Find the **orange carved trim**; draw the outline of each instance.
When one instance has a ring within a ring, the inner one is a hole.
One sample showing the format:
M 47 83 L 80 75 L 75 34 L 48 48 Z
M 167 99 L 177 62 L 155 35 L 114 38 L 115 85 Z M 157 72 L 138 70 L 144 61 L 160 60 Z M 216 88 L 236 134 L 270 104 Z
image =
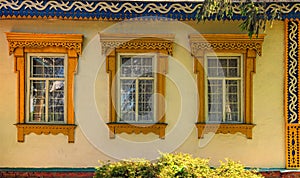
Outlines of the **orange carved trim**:
M 129 134 L 132 133 L 142 133 L 146 134 L 151 132 L 157 134 L 160 138 L 164 138 L 165 134 L 165 128 L 167 125 L 165 122 L 165 106 L 163 101 L 157 100 L 158 101 L 155 107 L 157 108 L 156 113 L 157 123 L 145 124 L 136 124 L 118 123 L 116 109 L 114 105 L 116 98 L 116 83 L 114 80 L 116 75 L 117 69 L 117 59 L 118 53 L 157 53 L 157 63 L 156 86 L 156 93 L 160 94 L 160 96 L 165 96 L 165 75 L 168 71 L 168 56 L 173 54 L 173 48 L 174 34 L 105 34 L 99 33 L 102 53 L 106 55 L 106 71 L 109 75 L 109 121 L 108 126 L 110 130 L 110 138 L 115 138 L 115 134 L 122 133 L 124 132 Z
M 170 55 L 172 55 L 173 51 L 173 47 L 174 35 L 172 34 L 125 34 L 127 35 L 121 34 L 105 34 L 101 33 L 103 34 L 99 34 L 101 43 L 102 51 L 103 54 L 108 54 L 112 51 L 110 50 L 117 48 L 117 49 L 142 50 L 140 49 L 147 50 L 165 50 Z
M 253 113 L 252 109 L 253 101 L 253 74 L 255 73 L 256 63 L 256 55 L 262 55 L 262 46 L 264 39 L 265 35 L 261 34 L 256 38 L 250 39 L 247 35 L 243 34 L 201 34 L 203 35 L 195 34 L 190 34 L 189 37 L 192 54 L 194 57 L 194 73 L 196 74 L 197 78 L 198 97 L 199 101 L 198 112 L 199 112 L 196 127 L 201 130 L 198 130 L 198 137 L 201 137 L 203 130 L 203 126 L 206 121 L 205 105 L 207 104 L 205 100 L 205 73 L 204 62 L 206 54 L 214 52 L 218 55 L 218 53 L 235 53 L 239 54 L 243 56 L 244 64 L 243 68 L 244 76 L 244 96 L 243 100 L 244 106 L 244 112 L 242 116 L 244 120 L 244 124 L 216 124 L 218 125 L 210 124 L 206 124 L 210 126 L 205 127 L 204 133 L 208 133 L 205 131 L 210 128 L 216 133 L 233 133 L 240 132 L 244 134 L 249 138 L 252 138 L 252 127 L 250 130 L 249 126 L 253 126 Z
M 147 124 L 131 123 L 133 124 L 125 123 L 107 123 L 108 126 L 110 130 L 110 138 L 115 138 L 115 134 L 125 133 L 130 134 L 134 133 L 137 134 L 142 133 L 144 134 L 153 133 L 159 136 L 159 138 L 164 139 L 165 137 L 165 129 L 167 125 L 166 123 L 159 123 Z
M 53 134 L 62 133 L 69 136 L 69 141 L 70 143 L 74 142 L 74 131 L 75 127 L 72 128 L 72 133 L 67 132 L 66 130 L 70 130 L 70 126 L 74 126 L 75 121 L 74 110 L 74 98 L 73 94 L 74 80 L 74 75 L 76 72 L 78 61 L 78 57 L 81 53 L 83 40 L 83 35 L 79 34 L 45 34 L 23 33 L 10 32 L 6 34 L 9 47 L 9 54 L 14 54 L 14 69 L 17 74 L 17 114 L 18 142 L 24 142 L 24 136 L 30 133 L 35 133 L 40 134 L 42 133 L 47 134 L 51 133 Z M 67 100 L 66 104 L 67 108 L 67 118 L 65 127 L 61 125 L 33 124 L 26 124 L 26 112 L 25 107 L 26 99 L 25 95 L 26 85 L 26 61 L 29 59 L 26 59 L 27 53 L 61 53 L 67 55 L 67 75 L 66 73 L 67 81 Z
M 196 126 L 198 130 L 198 138 L 202 138 L 204 134 L 206 134 L 212 132 L 217 134 L 220 133 L 226 134 L 231 133 L 229 134 L 234 134 L 239 132 L 245 135 L 248 139 L 252 139 L 252 128 L 256 125 L 252 124 L 216 124 L 200 123 L 196 123 Z
M 264 40 L 265 35 L 261 34 L 259 34 L 257 38 L 253 38 L 251 39 L 247 36 L 249 35 L 239 34 L 201 34 L 203 35 L 195 34 L 193 34 L 189 35 L 191 49 L 193 55 L 196 55 L 198 51 L 203 50 L 209 51 L 210 50 L 255 50 L 260 57 L 262 54 L 262 44 Z
M 24 137 L 25 135 L 29 135 L 30 133 L 34 133 L 38 135 L 44 134 L 46 135 L 51 134 L 56 135 L 61 133 L 68 136 L 68 142 L 70 143 L 74 143 L 74 133 L 76 126 L 77 125 L 55 125 L 37 124 L 16 124 L 16 125 L 18 132 L 17 137 L 18 135 L 18 142 L 24 142 Z
M 80 34 L 44 34 L 22 33 L 15 33 L 11 32 L 13 33 L 6 33 L 9 46 L 9 53 L 10 55 L 14 53 L 15 49 L 20 48 L 40 48 L 52 46 L 57 47 L 62 47 L 68 49 L 74 49 L 80 56 L 82 49 L 82 40 L 83 36 Z

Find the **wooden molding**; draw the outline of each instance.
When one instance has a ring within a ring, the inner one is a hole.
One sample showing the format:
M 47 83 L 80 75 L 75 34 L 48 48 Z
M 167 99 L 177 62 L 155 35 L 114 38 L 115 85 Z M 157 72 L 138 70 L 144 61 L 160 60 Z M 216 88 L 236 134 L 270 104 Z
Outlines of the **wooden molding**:
M 18 141 L 23 143 L 24 139 L 24 134 L 32 132 L 39 133 L 56 133 L 61 131 L 64 135 L 66 133 L 63 127 L 55 125 L 41 125 L 37 131 L 37 124 L 28 124 L 28 127 L 25 127 L 26 123 L 26 114 L 25 105 L 26 101 L 25 97 L 26 83 L 26 53 L 60 53 L 67 54 L 67 71 L 66 75 L 67 81 L 67 95 L 66 100 L 67 110 L 66 114 L 67 114 L 66 126 L 70 125 L 74 125 L 75 121 L 74 117 L 74 98 L 73 94 L 74 80 L 74 75 L 76 72 L 78 61 L 78 57 L 81 53 L 83 40 L 83 35 L 77 34 L 44 34 L 21 33 L 10 32 L 6 34 L 9 46 L 9 54 L 14 54 L 14 68 L 17 75 L 17 104 L 17 120 L 18 136 Z M 70 143 L 74 142 L 74 137 L 73 140 L 74 134 L 69 136 L 69 141 Z M 33 129 L 31 132 L 29 129 Z M 25 128 L 26 132 L 23 131 Z M 45 129 L 45 131 L 41 130 Z
M 252 139 L 252 130 L 255 125 L 251 124 L 218 124 L 200 123 L 196 123 L 196 126 L 198 130 L 198 137 L 199 139 L 205 136 L 203 135 L 212 132 L 218 134 L 218 133 L 227 134 L 234 134 L 239 132 L 245 135 L 247 139 Z
M 111 131 L 110 138 L 114 138 L 114 134 L 125 132 L 130 134 L 131 133 L 143 133 L 145 134 L 151 132 L 158 134 L 160 138 L 164 138 L 166 124 L 165 123 L 165 117 L 164 113 L 165 109 L 165 105 L 163 101 L 158 100 L 156 107 L 157 124 L 144 125 L 138 124 L 133 125 L 131 124 L 124 125 L 123 123 L 117 123 L 117 114 L 114 103 L 116 103 L 116 85 L 115 80 L 117 68 L 117 59 L 118 53 L 138 53 L 142 54 L 147 53 L 153 53 L 157 54 L 156 92 L 161 96 L 165 96 L 165 75 L 168 71 L 168 55 L 172 55 L 173 51 L 173 47 L 174 35 L 170 34 L 99 34 L 102 47 L 102 53 L 106 55 L 106 70 L 109 76 L 109 122 L 115 124 L 108 124 Z
M 174 38 L 175 36 L 171 34 L 103 34 L 99 33 L 102 50 L 102 54 L 108 54 L 114 49 L 127 49 L 132 50 L 136 49 L 141 50 L 163 50 L 167 51 L 167 54 L 172 55 L 173 51 L 173 44 Z
M 250 134 L 252 127 L 250 130 L 249 125 L 253 125 L 253 116 L 252 112 L 253 98 L 253 75 L 255 72 L 256 64 L 255 60 L 257 55 L 262 55 L 262 45 L 265 35 L 260 35 L 256 38 L 250 39 L 247 35 L 243 34 L 206 34 L 198 35 L 200 34 L 194 35 L 189 35 L 189 37 L 192 53 L 194 57 L 194 73 L 196 74 L 197 78 L 198 97 L 199 101 L 198 110 L 198 116 L 197 123 L 203 123 L 201 124 L 196 124 L 198 131 L 198 136 L 202 134 L 202 124 L 206 122 L 205 104 L 205 75 L 204 62 L 206 54 L 214 52 L 218 55 L 218 53 L 234 53 L 238 54 L 243 55 L 244 89 L 244 97 L 243 101 L 244 105 L 244 111 L 243 116 L 244 124 L 221 124 L 216 133 L 233 133 L 240 132 L 245 134 L 248 138 L 252 138 L 252 133 Z M 209 124 L 209 128 L 210 127 L 214 128 L 214 125 Z M 229 131 L 230 128 L 234 131 Z
M 189 37 L 192 54 L 197 56 L 198 51 L 208 51 L 212 50 L 216 51 L 223 50 L 229 51 L 230 50 L 254 50 L 258 53 L 257 54 L 261 56 L 262 54 L 262 45 L 264 38 L 265 35 L 260 34 L 258 37 L 249 38 L 248 35 L 242 34 L 199 34 L 190 34 Z
M 24 33 L 20 33 L 8 32 L 6 34 L 9 47 L 9 55 L 13 54 L 16 48 L 40 48 L 52 46 L 56 47 L 60 47 L 68 49 L 74 49 L 77 53 L 79 55 L 81 54 L 82 48 L 82 43 L 83 35 L 79 34 L 44 34 Z
M 24 142 L 24 137 L 25 135 L 29 135 L 30 133 L 34 133 L 38 135 L 44 134 L 46 135 L 53 134 L 51 135 L 56 135 L 60 133 L 64 134 L 64 135 L 68 136 L 68 142 L 70 143 L 74 143 L 74 134 L 76 126 L 77 125 L 59 125 L 41 124 L 16 124 L 17 129 L 18 133 L 17 132 L 18 142 Z
M 133 124 L 127 123 L 107 123 L 108 126 L 110 131 L 110 138 L 115 138 L 115 134 L 125 133 L 130 134 L 134 133 L 137 134 L 142 133 L 144 134 L 153 133 L 159 136 L 159 138 L 164 139 L 165 137 L 165 129 L 167 125 L 166 123 L 153 123 L 149 124 L 131 123 Z

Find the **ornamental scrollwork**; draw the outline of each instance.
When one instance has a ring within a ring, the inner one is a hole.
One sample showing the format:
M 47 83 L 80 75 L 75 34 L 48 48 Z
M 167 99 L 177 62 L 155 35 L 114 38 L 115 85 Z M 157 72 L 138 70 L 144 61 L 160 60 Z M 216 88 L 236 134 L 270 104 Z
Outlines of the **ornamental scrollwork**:
M 197 51 L 202 50 L 246 50 L 248 49 L 255 50 L 258 55 L 261 56 L 262 54 L 262 46 L 264 35 L 259 35 L 257 38 L 253 39 L 249 39 L 248 35 L 232 34 L 228 35 L 218 34 L 204 34 L 202 35 L 191 35 L 189 36 L 190 40 L 191 51 L 193 55 L 197 54 Z
M 285 95 L 284 102 L 285 118 L 285 128 L 286 132 L 285 136 L 286 144 L 286 167 L 289 168 L 296 169 L 300 167 L 300 163 L 299 136 L 300 132 L 299 117 L 299 80 L 300 82 L 299 73 L 299 42 L 300 34 L 299 30 L 300 24 L 299 20 L 286 20 L 285 23 L 285 83 Z
M 73 19 L 83 19 L 87 18 L 92 19 L 127 19 L 135 17 L 148 16 L 161 16 L 178 19 L 194 19 L 198 9 L 202 6 L 202 3 L 196 2 L 139 2 L 101 1 L 90 1 L 86 0 L 78 1 L 59 1 L 51 0 L 47 1 L 39 0 L 32 1 L 26 0 L 0 0 L 0 14 L 1 18 L 36 18 L 40 17 L 53 18 L 62 18 L 67 17 Z M 266 7 L 262 4 L 258 6 L 259 10 L 265 8 L 267 12 L 280 11 L 282 15 L 288 18 L 297 18 L 300 11 L 300 3 L 281 3 L 275 2 L 273 3 L 268 3 Z M 241 10 L 239 7 L 239 3 L 233 4 L 233 19 L 241 19 Z M 74 14 L 68 12 L 79 12 L 79 16 Z M 16 15 L 13 11 L 17 11 L 21 12 Z M 31 14 L 27 14 L 28 10 L 30 10 Z M 60 12 L 53 14 L 53 11 Z M 130 15 L 125 15 L 123 14 L 132 14 Z
M 299 80 L 298 75 L 299 69 L 298 56 L 299 58 L 298 50 L 299 52 L 298 41 L 298 35 L 299 31 L 298 26 L 298 22 L 294 21 L 290 21 L 288 24 L 287 39 L 287 44 L 288 48 L 287 55 L 287 62 L 286 60 L 287 66 L 287 74 L 288 83 L 287 81 L 288 94 L 287 98 L 288 104 L 288 112 L 289 117 L 287 119 L 289 124 L 290 123 L 297 123 L 299 119 L 298 112 L 298 94 L 299 90 L 298 86 Z
M 173 46 L 172 42 L 166 41 L 139 41 L 133 40 L 135 41 L 123 42 L 113 41 L 107 42 L 103 42 L 102 45 L 102 53 L 105 54 L 109 53 L 110 50 L 114 48 L 127 49 L 143 49 L 162 50 L 160 49 L 165 50 L 167 51 L 169 55 L 172 55 L 173 51 Z
M 9 44 L 9 53 L 10 55 L 13 54 L 14 50 L 17 48 L 24 48 L 22 47 L 29 48 L 37 48 L 50 47 L 54 46 L 59 47 L 63 47 L 67 49 L 73 49 L 79 54 L 80 54 L 82 50 L 81 49 L 81 44 L 79 44 L 75 42 L 44 42 L 34 41 L 30 42 L 26 41 L 14 41 L 8 40 Z
M 92 12 L 110 12 L 114 13 L 125 12 L 142 14 L 143 13 L 159 13 L 166 14 L 171 12 L 173 13 L 177 12 L 192 13 L 196 11 L 201 4 L 195 6 L 190 3 L 173 3 L 169 5 L 168 3 L 149 3 L 123 2 L 125 3 L 117 2 L 106 2 L 100 1 L 102 2 L 92 1 L 94 2 L 86 1 L 57 1 L 51 0 L 46 2 L 37 0 L 33 2 L 34 1 L 27 1 L 13 0 L 9 1 L 5 0 L 0 0 L 0 9 L 4 9 L 21 10 L 22 8 L 26 9 L 33 10 L 43 11 L 47 9 L 54 10 L 71 11 L 69 10 Z
M 150 34 L 99 34 L 100 35 L 100 39 L 102 51 L 102 54 L 106 54 L 106 55 L 110 53 L 110 51 L 116 48 L 121 49 L 126 49 L 157 50 L 165 50 L 170 55 L 174 54 L 173 53 L 173 47 L 174 35 L 166 34 L 168 35 L 158 34 L 160 35 Z

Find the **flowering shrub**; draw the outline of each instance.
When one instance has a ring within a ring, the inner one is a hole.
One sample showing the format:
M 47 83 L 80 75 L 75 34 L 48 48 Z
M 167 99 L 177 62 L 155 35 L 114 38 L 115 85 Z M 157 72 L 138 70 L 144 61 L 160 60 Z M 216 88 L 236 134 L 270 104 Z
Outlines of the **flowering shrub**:
M 199 177 L 204 178 L 244 178 L 259 178 L 264 177 L 253 170 L 246 170 L 242 164 L 235 162 L 231 160 L 226 160 L 226 162 L 221 162 L 221 165 L 219 167 L 215 168 L 210 167 L 208 159 L 194 158 L 189 154 L 177 153 L 175 154 L 167 153 L 161 155 L 155 162 L 151 162 L 147 160 L 143 159 L 137 159 L 125 160 L 117 162 L 101 162 L 100 167 L 97 167 L 95 173 L 94 177 L 97 178 L 187 178 L 195 178 Z

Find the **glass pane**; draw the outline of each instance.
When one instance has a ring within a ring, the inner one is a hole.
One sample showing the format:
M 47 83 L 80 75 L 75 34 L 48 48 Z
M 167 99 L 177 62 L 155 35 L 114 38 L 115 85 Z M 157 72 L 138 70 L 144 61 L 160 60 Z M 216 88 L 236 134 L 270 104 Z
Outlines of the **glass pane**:
M 30 98 L 29 105 L 30 109 L 29 116 L 29 122 L 45 122 L 45 87 L 46 89 L 45 81 L 30 81 Z
M 51 122 L 60 122 L 64 121 L 64 81 L 49 81 L 49 93 L 48 114 L 49 118 L 48 121 Z
M 212 122 L 218 122 L 222 121 L 223 115 L 222 117 L 223 109 L 223 87 L 222 80 L 208 80 L 208 120 Z
M 45 78 L 64 78 L 64 57 L 31 57 L 30 66 L 31 71 L 30 72 L 30 77 Z
M 152 122 L 154 121 L 153 114 L 153 107 L 154 105 L 152 97 L 154 89 L 154 81 L 152 80 L 139 80 L 139 84 L 138 101 L 138 121 L 143 122 Z
M 120 83 L 120 91 L 121 89 L 120 98 L 120 121 L 135 121 L 135 110 L 136 102 L 135 104 L 136 88 L 136 84 L 135 80 L 121 80 Z
M 121 67 L 120 76 L 123 77 L 153 77 L 153 58 L 151 57 L 142 56 L 134 57 L 125 57 L 121 56 Z
M 241 95 L 240 86 L 240 81 L 236 80 L 226 80 L 226 93 L 225 116 L 225 121 L 230 122 L 241 122 L 241 117 L 240 119 L 241 113 L 241 107 L 240 100 Z
M 207 62 L 207 72 L 209 77 L 240 77 L 240 58 L 238 57 L 222 57 L 216 58 L 218 57 L 208 57 Z

